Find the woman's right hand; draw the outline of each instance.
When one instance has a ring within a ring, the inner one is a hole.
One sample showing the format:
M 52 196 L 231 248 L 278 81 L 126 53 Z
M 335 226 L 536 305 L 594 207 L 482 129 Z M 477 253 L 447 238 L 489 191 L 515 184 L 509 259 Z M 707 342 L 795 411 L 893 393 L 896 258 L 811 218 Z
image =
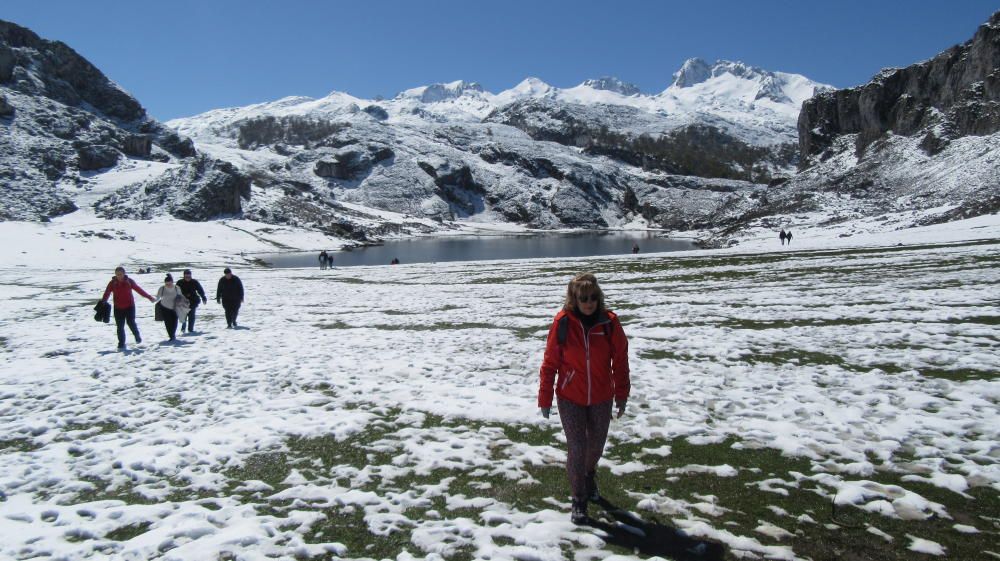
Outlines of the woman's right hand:
M 541 414 L 545 419 L 549 419 L 551 410 L 551 408 L 545 407 L 541 408 L 540 409 Z

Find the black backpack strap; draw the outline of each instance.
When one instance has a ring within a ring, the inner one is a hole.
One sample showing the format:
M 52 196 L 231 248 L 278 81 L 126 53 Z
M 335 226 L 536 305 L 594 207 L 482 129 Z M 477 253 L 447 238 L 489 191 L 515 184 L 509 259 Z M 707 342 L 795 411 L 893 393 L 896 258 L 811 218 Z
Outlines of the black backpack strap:
M 559 345 L 564 345 L 566 341 L 568 334 L 568 327 L 569 319 L 568 315 L 563 315 L 560 319 L 558 323 L 557 332 L 557 340 Z

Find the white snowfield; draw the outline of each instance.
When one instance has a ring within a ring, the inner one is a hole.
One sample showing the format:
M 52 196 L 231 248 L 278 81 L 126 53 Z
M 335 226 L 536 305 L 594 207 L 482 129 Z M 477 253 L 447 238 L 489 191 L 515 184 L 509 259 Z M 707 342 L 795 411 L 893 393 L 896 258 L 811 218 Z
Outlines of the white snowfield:
M 331 557 L 417 559 L 637 559 L 649 557 L 610 545 L 608 530 L 570 524 L 565 478 L 543 487 L 543 473 L 558 473 L 566 457 L 557 419 L 542 420 L 536 409 L 537 374 L 547 329 L 573 272 L 594 270 L 629 337 L 633 389 L 625 418 L 614 421 L 599 479 L 639 519 L 653 514 L 693 537 L 717 541 L 736 558 L 805 559 L 788 540 L 827 521 L 827 511 L 804 513 L 773 507 L 767 519 L 743 528 L 718 522 L 733 506 L 709 492 L 673 497 L 662 487 L 689 477 L 749 478 L 745 488 L 771 501 L 807 488 L 841 510 L 863 508 L 869 536 L 921 553 L 945 556 L 954 546 L 920 536 L 919 525 L 893 539 L 881 522 L 949 518 L 948 508 L 918 491 L 918 482 L 962 496 L 983 489 L 1000 492 L 1000 358 L 1000 217 L 990 216 L 920 229 L 853 234 L 851 238 L 801 222 L 791 246 L 780 246 L 775 232 L 757 232 L 729 250 L 602 258 L 273 270 L 250 266 L 252 253 L 281 247 L 317 250 L 337 243 L 314 233 L 240 221 L 187 223 L 165 218 L 147 222 L 103 222 L 79 212 L 46 224 L 0 223 L 0 279 L 5 295 L 0 310 L 0 558 L 213 560 Z M 198 331 L 171 345 L 147 301 L 136 300 L 143 342 L 117 353 L 113 326 L 93 321 L 93 307 L 119 263 L 149 293 L 188 265 L 209 293 L 209 304 L 198 308 Z M 753 472 L 722 455 L 710 463 L 673 461 L 678 441 L 700 446 L 733 441 L 733 450 L 771 448 L 812 467 L 805 471 Z M 237 330 L 226 330 L 214 286 L 226 265 L 242 278 L 247 294 Z M 974 517 L 950 522 L 956 541 L 996 530 L 995 521 Z M 648 488 L 628 488 L 623 481 L 644 472 Z M 523 494 L 543 497 L 532 509 L 516 506 Z M 902 475 L 898 485 L 877 482 L 883 473 Z M 639 536 L 644 531 L 627 523 L 619 528 Z M 154 274 L 134 273 L 151 264 Z

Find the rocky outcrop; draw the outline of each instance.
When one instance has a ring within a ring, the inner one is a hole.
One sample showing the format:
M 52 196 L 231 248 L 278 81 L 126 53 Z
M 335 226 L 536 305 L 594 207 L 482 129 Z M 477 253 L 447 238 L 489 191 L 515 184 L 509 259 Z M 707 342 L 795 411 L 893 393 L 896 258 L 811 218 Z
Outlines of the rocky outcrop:
M 5 95 L 0 94 L 0 117 L 8 117 L 14 115 L 14 107 L 9 103 Z
M 99 201 L 95 206 L 98 215 L 107 218 L 149 219 L 160 215 L 169 214 L 184 220 L 200 221 L 223 216 L 239 216 L 242 211 L 242 202 L 250 197 L 250 177 L 240 172 L 232 164 L 202 156 L 187 160 L 179 167 L 149 181 L 127 187 Z
M 372 145 L 365 148 L 349 147 L 339 150 L 332 155 L 317 161 L 313 169 L 314 173 L 318 176 L 331 179 L 346 180 L 355 180 L 365 174 L 377 163 L 392 158 L 394 154 L 389 147 Z
M 587 154 L 606 156 L 648 170 L 657 170 L 676 175 L 692 175 L 705 178 L 746 179 L 765 183 L 771 180 L 773 171 L 794 167 L 798 157 L 794 145 L 751 146 L 715 127 L 704 125 L 688 125 L 664 132 L 635 133 L 622 130 L 621 123 L 629 123 L 642 131 L 642 122 L 648 122 L 648 130 L 657 131 L 657 122 L 646 113 L 634 108 L 621 106 L 607 106 L 595 107 L 563 103 L 544 99 L 532 99 L 511 104 L 491 114 L 486 121 L 501 123 L 519 128 L 536 140 L 555 142 L 584 149 Z
M 80 171 L 89 171 L 112 167 L 119 161 L 120 153 L 115 148 L 105 145 L 91 145 L 81 144 L 76 146 L 78 162 L 77 166 Z
M 802 165 L 807 166 L 834 156 L 836 139 L 847 135 L 856 135 L 855 150 L 860 154 L 875 141 L 888 133 L 905 136 L 922 135 L 924 148 L 928 154 L 937 154 L 953 139 L 969 135 L 988 135 L 1000 130 L 1000 11 L 979 28 L 970 41 L 947 50 L 929 60 L 901 69 L 885 69 L 870 82 L 860 87 L 819 94 L 804 104 L 798 122 L 800 152 Z

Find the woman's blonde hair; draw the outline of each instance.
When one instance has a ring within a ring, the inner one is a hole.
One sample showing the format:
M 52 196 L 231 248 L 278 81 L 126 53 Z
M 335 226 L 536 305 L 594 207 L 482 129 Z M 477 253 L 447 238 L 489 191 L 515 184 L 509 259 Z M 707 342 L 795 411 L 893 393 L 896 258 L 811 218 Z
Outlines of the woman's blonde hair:
M 595 295 L 598 300 L 597 312 L 605 312 L 605 297 L 594 274 L 590 273 L 582 273 L 577 275 L 568 283 L 565 301 L 563 309 L 567 311 L 574 311 L 577 307 L 577 296 L 582 295 Z

